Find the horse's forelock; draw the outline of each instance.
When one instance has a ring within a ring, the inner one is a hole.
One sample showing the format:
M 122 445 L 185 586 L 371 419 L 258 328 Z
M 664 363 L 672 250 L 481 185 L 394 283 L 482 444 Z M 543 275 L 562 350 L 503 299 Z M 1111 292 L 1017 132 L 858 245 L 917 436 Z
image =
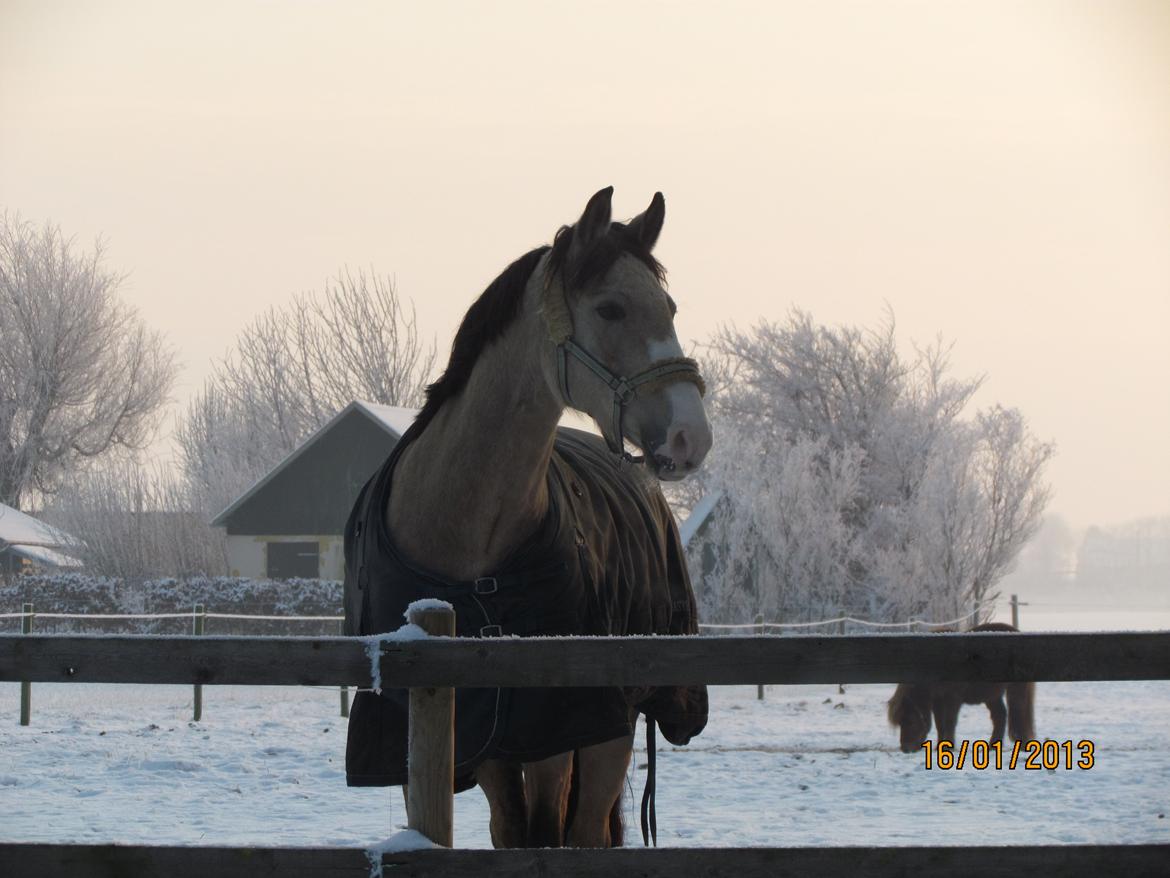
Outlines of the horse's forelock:
M 560 274 L 567 291 L 571 293 L 605 276 L 622 255 L 628 254 L 650 269 L 659 283 L 664 283 L 666 275 L 665 269 L 645 246 L 637 234 L 625 223 L 613 222 L 606 233 L 570 264 L 568 258 L 575 227 L 563 226 L 555 236 L 550 257 L 548 270 L 551 275 Z

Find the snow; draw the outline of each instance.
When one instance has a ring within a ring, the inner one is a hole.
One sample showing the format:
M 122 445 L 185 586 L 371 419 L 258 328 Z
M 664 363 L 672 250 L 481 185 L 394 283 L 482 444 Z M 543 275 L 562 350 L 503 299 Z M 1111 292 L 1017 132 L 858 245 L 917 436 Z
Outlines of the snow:
M 56 545 L 65 545 L 77 542 L 67 535 L 36 519 L 6 504 L 0 503 L 0 541 L 11 543 L 46 543 Z
M 383 873 L 382 862 L 385 854 L 428 849 L 438 847 L 425 836 L 414 830 L 408 830 L 399 831 L 386 840 L 373 845 L 366 849 L 366 855 L 370 865 L 370 878 L 382 878 Z
M 0 548 L 10 548 L 30 560 L 54 567 L 80 567 L 81 561 L 50 548 L 77 545 L 77 539 L 10 506 L 0 503 Z
M 365 650 L 370 662 L 371 688 L 376 692 L 381 692 L 381 666 L 382 644 L 386 642 L 404 642 L 425 639 L 430 636 L 424 629 L 413 623 L 408 623 L 387 634 L 372 636 L 365 638 Z M 408 607 L 407 617 L 411 607 L 428 601 L 416 601 Z M 444 607 L 450 608 L 449 604 L 439 601 L 434 603 L 442 603 Z
M 59 569 L 70 568 L 81 568 L 85 565 L 78 559 L 55 550 L 39 546 L 33 546 L 17 543 L 7 545 L 8 550 L 40 566 Z
M 405 434 L 416 419 L 419 409 L 379 404 L 363 400 L 355 400 L 351 405 L 363 410 L 370 416 L 399 437 Z
M 752 686 L 713 688 L 709 727 L 686 748 L 660 745 L 658 764 L 658 842 L 664 846 L 741 846 L 1101 843 L 1168 843 L 1170 835 L 1170 682 L 1038 683 L 1036 728 L 1045 738 L 1095 741 L 1097 762 L 1091 770 L 925 771 L 921 754 L 901 754 L 884 712 L 892 686 L 769 686 L 761 702 Z M 394 832 L 406 828 L 402 792 L 394 788 L 346 788 L 344 775 L 345 725 L 336 688 L 205 686 L 203 720 L 191 722 L 192 687 L 95 684 L 33 684 L 31 727 L 18 726 L 19 684 L 0 682 L 0 841 L 157 844 L 346 846 L 372 850 L 420 841 Z M 1091 619 L 1025 607 L 1021 621 L 1029 630 L 1170 628 L 1170 610 L 1128 613 L 1096 611 Z M 456 796 L 455 843 L 461 847 L 490 847 L 485 799 L 475 790 Z M 646 772 L 641 728 L 625 801 L 629 844 L 641 845 L 635 811 Z M 984 708 L 965 707 L 958 731 L 969 738 L 986 734 L 990 723 Z
M 440 611 L 444 610 L 454 612 L 453 606 L 449 602 L 433 598 L 425 598 L 410 602 L 404 615 L 409 621 L 412 612 Z

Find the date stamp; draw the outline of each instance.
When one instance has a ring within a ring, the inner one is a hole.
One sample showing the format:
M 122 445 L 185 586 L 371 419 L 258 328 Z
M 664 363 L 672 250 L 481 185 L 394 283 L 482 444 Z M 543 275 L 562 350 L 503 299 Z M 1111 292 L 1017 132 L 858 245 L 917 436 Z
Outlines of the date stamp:
M 978 770 L 1055 770 L 1059 768 L 1089 770 L 1095 766 L 1095 743 L 1090 740 L 1085 739 L 1078 741 L 1034 740 L 1016 741 L 1007 749 L 1001 741 L 990 742 L 983 740 L 953 742 L 944 740 L 937 743 L 929 740 L 923 743 L 926 770 L 961 770 L 967 768 Z

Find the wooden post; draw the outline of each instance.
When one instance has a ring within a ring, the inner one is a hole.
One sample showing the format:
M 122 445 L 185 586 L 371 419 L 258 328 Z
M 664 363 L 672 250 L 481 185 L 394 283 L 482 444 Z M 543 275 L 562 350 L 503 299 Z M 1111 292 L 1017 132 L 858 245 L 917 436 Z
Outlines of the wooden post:
M 845 634 L 846 628 L 846 624 L 843 618 L 839 623 L 838 633 L 842 636 Z M 844 683 L 838 682 L 838 694 L 845 694 Z
M 348 687 L 344 685 L 340 687 L 340 716 L 344 718 L 348 718 L 350 714 L 349 707 Z M 344 634 L 344 620 L 339 623 L 339 634 Z
M 759 636 L 765 634 L 765 628 L 763 624 L 764 618 L 762 614 L 758 614 L 755 618 L 755 622 L 757 626 L 756 632 Z M 764 684 L 761 683 L 757 685 L 757 696 L 758 700 L 764 700 Z
M 1019 603 L 1017 594 L 1012 594 L 1010 602 L 1011 606 L 1011 623 L 1015 628 L 1019 629 L 1019 620 L 1018 611 Z
M 194 608 L 193 625 L 193 635 L 200 636 L 204 635 L 205 612 L 205 608 L 203 604 L 195 604 Z M 202 684 L 195 684 L 194 689 L 193 712 L 193 720 L 197 722 L 201 720 L 202 710 Z
M 25 726 L 30 725 L 31 715 L 31 681 L 22 681 L 20 693 L 20 725 Z M 22 603 L 22 609 L 21 630 L 22 634 L 31 634 L 33 629 L 33 603 Z
M 407 807 L 408 827 L 419 832 L 436 844 L 448 847 L 453 847 L 454 722 L 454 689 L 449 687 L 413 688 L 409 690 L 409 723 Z M 407 620 L 420 627 L 430 635 L 452 637 L 455 633 L 455 612 L 449 606 L 440 608 L 410 609 Z

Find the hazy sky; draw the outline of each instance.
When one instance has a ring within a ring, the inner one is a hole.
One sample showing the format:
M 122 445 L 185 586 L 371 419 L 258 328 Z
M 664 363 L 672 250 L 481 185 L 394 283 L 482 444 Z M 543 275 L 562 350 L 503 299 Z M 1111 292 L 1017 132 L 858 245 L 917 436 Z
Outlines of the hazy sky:
M 667 220 L 657 253 L 668 268 L 683 341 L 702 340 L 722 321 L 744 326 L 801 307 L 823 322 L 874 325 L 892 307 L 903 342 L 952 339 L 956 374 L 989 376 L 977 403 L 1020 407 L 1038 436 L 1057 442 L 1052 510 L 1080 526 L 1170 512 L 1170 3 L 1164 2 L 653 2 L 60 2 L 0 0 L 0 204 L 36 222 L 53 220 L 85 244 L 104 234 L 111 266 L 131 273 L 123 294 L 177 346 L 185 368 L 175 396 L 184 401 L 250 318 L 350 264 L 392 275 L 444 352 L 467 305 L 509 261 L 576 218 L 590 193 L 612 183 L 619 218 L 641 211 L 656 189 L 666 193 Z

